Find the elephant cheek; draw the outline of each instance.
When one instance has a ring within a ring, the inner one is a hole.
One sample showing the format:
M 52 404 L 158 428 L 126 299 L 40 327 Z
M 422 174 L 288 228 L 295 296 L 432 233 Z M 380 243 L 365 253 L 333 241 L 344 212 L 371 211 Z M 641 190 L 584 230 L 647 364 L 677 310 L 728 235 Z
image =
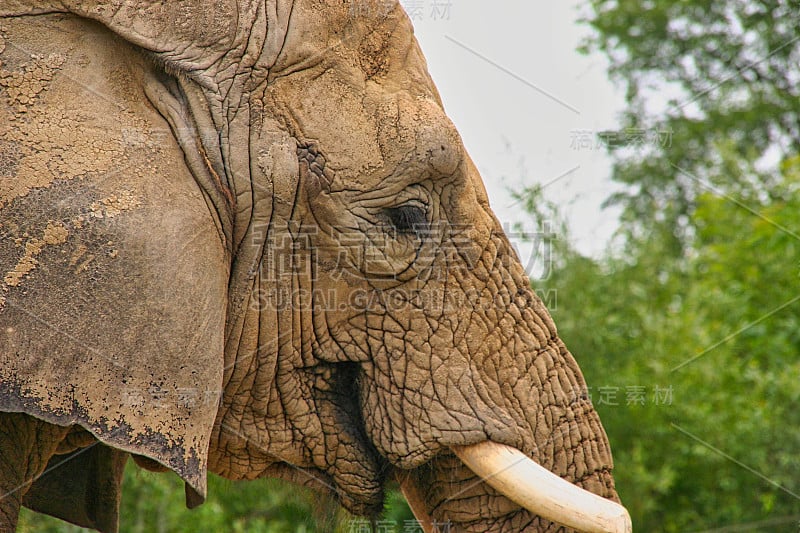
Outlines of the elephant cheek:
M 585 395 L 586 385 L 575 361 L 558 336 L 548 312 L 529 287 L 528 280 L 505 239 L 497 237 L 484 246 L 480 260 L 470 269 L 449 269 L 446 282 L 430 281 L 424 290 L 450 290 L 450 296 L 440 308 L 421 306 L 415 311 L 391 310 L 371 321 L 375 324 L 366 334 L 371 359 L 363 365 L 365 379 L 360 387 L 366 430 L 380 452 L 397 467 L 419 473 L 424 501 L 433 502 L 432 512 L 465 525 L 467 531 L 496 530 L 475 510 L 489 503 L 490 516 L 511 525 L 506 530 L 547 530 L 549 525 L 493 491 L 468 470 L 456 470 L 448 448 L 492 441 L 515 448 L 554 474 L 608 499 L 617 499 L 611 475 L 612 462 L 608 442 L 596 412 Z M 453 287 L 472 287 L 453 295 Z
M 424 315 L 405 312 L 405 319 L 389 316 L 369 321 L 382 328 L 383 336 L 370 329 L 364 337 L 372 358 L 362 364 L 363 377 L 360 381 L 361 407 L 367 434 L 378 449 L 390 462 L 402 468 L 413 468 L 432 458 L 448 446 L 470 444 L 490 439 L 520 447 L 524 442 L 518 422 L 500 388 L 476 365 L 479 360 L 462 350 L 452 349 L 455 344 L 453 332 L 442 323 L 436 323 L 434 328 Z M 467 335 L 462 338 L 462 345 L 480 345 L 479 339 Z M 387 328 L 394 331 L 393 335 L 386 335 Z

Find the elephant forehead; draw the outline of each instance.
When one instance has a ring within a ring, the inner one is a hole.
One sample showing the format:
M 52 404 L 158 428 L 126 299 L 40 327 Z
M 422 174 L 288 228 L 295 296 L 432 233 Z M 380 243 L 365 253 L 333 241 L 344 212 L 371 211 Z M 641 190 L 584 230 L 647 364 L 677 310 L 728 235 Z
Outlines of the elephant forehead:
M 320 19 L 320 12 L 299 4 L 293 15 L 291 31 L 266 93 L 267 106 L 289 123 L 297 136 L 318 143 L 330 165 L 349 188 L 372 188 L 404 162 L 428 162 L 440 173 L 453 173 L 461 156 L 460 138 L 444 112 L 407 18 L 400 8 L 385 2 L 361 2 L 362 6 L 341 11 L 328 6 L 325 17 L 338 20 L 341 26 Z
M 268 94 L 270 101 L 268 107 L 291 124 L 290 128 L 298 139 L 312 141 L 321 147 L 329 164 L 338 174 L 343 173 L 362 175 L 382 166 L 382 154 L 378 143 L 379 121 L 367 111 L 362 98 L 357 97 L 349 86 L 341 80 L 339 73 L 328 71 L 314 81 L 307 81 L 311 73 L 302 73 L 274 83 Z
M 395 0 L 356 0 L 352 2 L 317 1 L 311 0 L 293 0 L 291 12 L 291 23 L 279 54 L 271 70 L 273 74 L 293 71 L 318 62 L 334 54 L 347 59 L 370 77 L 382 76 L 395 67 L 398 59 L 402 60 L 402 54 L 408 53 L 407 46 L 396 46 L 413 42 L 413 29 L 409 20 L 399 3 Z M 419 72 L 407 73 L 412 77 L 427 76 L 423 67 Z
M 382 86 L 371 82 L 357 95 L 332 74 L 327 74 L 305 86 L 303 93 L 297 94 L 291 87 L 289 94 L 281 95 L 281 105 L 294 123 L 295 135 L 319 145 L 328 163 L 347 187 L 371 190 L 389 175 L 402 171 L 398 166 L 423 168 L 442 175 L 451 175 L 456 169 L 463 153 L 460 139 L 454 128 L 437 104 L 428 99 L 412 98 L 404 93 L 387 93 Z

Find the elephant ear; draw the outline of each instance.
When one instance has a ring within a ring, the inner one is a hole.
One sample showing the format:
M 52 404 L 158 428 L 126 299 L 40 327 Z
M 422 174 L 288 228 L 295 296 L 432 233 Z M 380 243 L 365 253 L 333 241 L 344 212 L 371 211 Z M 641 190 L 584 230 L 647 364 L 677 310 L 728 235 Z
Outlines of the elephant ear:
M 178 473 L 190 485 L 190 503 L 199 503 L 205 495 L 208 446 L 221 395 L 225 322 L 230 260 L 223 224 L 210 196 L 195 180 L 167 123 L 149 102 L 142 88 L 153 63 L 101 26 L 74 17 L 50 16 L 3 20 L 0 68 L 4 76 L 30 84 L 13 90 L 0 89 L 0 124 L 15 124 L 14 128 L 0 128 L 0 335 L 0 412 L 23 412 L 60 426 L 80 425 L 110 447 L 151 458 Z
M 205 86 L 214 86 L 215 90 L 233 96 L 240 90 L 234 81 L 241 73 L 266 72 L 275 62 L 285 40 L 294 0 L 217 0 L 212 5 L 202 0 L 183 0 L 179 2 L 153 2 L 108 0 L 5 0 L 0 7 L 0 17 L 6 17 L 40 13 L 67 12 L 99 22 L 129 42 L 158 55 L 176 70 L 186 73 L 198 80 Z M 216 80 L 225 80 L 218 88 Z
M 114 532 L 118 530 L 119 515 L 118 511 L 121 494 L 121 483 L 128 454 L 97 443 L 85 449 L 80 449 L 67 455 L 56 455 L 49 462 L 42 476 L 36 479 L 24 497 L 23 502 L 27 508 L 59 518 L 82 527 L 91 528 L 103 532 Z

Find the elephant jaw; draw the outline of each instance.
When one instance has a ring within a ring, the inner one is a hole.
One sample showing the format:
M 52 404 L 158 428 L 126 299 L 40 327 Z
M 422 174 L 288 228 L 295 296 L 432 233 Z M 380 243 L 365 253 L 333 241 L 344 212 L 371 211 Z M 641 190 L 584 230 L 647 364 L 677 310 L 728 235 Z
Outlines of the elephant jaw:
M 520 451 L 512 447 L 490 441 L 485 441 L 473 445 L 450 447 L 453 454 L 477 476 L 507 499 L 533 514 L 550 521 L 587 533 L 630 533 L 633 527 L 627 510 L 619 504 L 572 484 L 542 467 Z M 398 470 L 395 476 L 412 510 L 426 533 L 438 531 L 437 525 L 451 521 L 429 510 L 430 505 L 410 471 Z M 479 483 L 473 481 L 459 492 L 466 492 Z

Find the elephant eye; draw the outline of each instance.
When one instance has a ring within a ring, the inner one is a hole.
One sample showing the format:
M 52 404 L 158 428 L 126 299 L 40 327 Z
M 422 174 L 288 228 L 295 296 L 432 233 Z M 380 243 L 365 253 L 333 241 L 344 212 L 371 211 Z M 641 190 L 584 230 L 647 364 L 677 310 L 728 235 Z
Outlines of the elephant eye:
M 426 209 L 424 205 L 416 203 L 410 203 L 386 209 L 384 211 L 387 218 L 392 227 L 400 234 L 420 234 L 426 229 L 428 224 Z

